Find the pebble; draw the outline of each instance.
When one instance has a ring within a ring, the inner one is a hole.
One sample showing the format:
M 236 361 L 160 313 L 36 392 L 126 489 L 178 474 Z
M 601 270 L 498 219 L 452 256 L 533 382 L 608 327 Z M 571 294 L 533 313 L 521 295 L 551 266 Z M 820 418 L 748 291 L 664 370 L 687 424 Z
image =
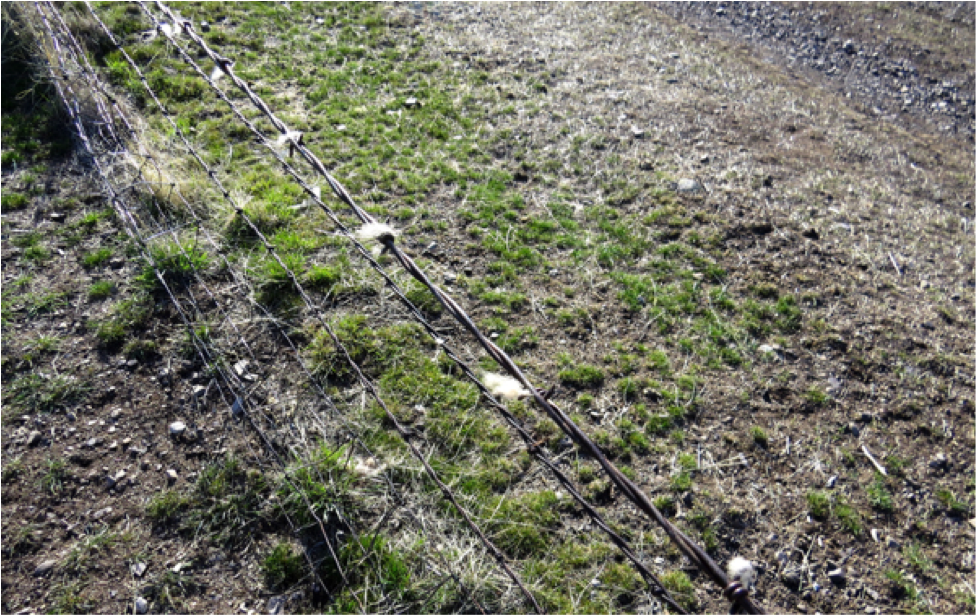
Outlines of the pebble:
M 421 106 L 417 98 L 413 97 L 409 97 L 404 101 L 404 105 L 409 108 L 417 107 Z
M 131 565 L 130 569 L 133 575 L 137 577 L 141 577 L 147 569 L 147 564 L 140 562 L 136 562 Z
M 782 582 L 788 587 L 794 590 L 798 588 L 801 582 L 801 578 L 799 570 L 793 569 L 782 571 L 781 576 Z
M 206 387 L 199 385 L 195 385 L 192 390 L 193 397 L 199 398 L 203 396 L 206 392 Z
M 700 191 L 702 188 L 700 183 L 693 179 L 683 178 L 678 181 L 676 188 L 678 192 L 687 193 L 694 193 Z
M 645 134 L 644 130 L 641 129 L 635 126 L 634 126 L 632 127 L 631 128 L 631 132 L 634 138 L 637 139 L 643 138 L 644 134 Z
M 285 600 L 284 596 L 276 596 L 269 599 L 268 604 L 268 615 L 280 615 L 283 611 Z
M 844 570 L 841 568 L 836 568 L 827 572 L 827 575 L 831 582 L 837 585 L 843 585 L 846 581 L 846 576 Z
M 836 485 L 838 478 L 836 475 L 830 477 L 827 481 L 826 486 L 829 489 L 833 489 Z
M 52 570 L 56 565 L 58 561 L 51 559 L 42 562 L 36 567 L 34 572 L 34 576 L 42 576 L 46 574 Z
M 40 442 L 42 436 L 41 432 L 37 430 L 32 430 L 27 439 L 27 446 L 34 446 Z
M 111 488 L 116 487 L 121 481 L 125 479 L 126 475 L 125 470 L 120 470 L 114 475 L 106 477 L 106 482 L 108 487 Z
M 184 433 L 186 429 L 186 425 L 180 421 L 175 421 L 169 425 L 169 433 L 174 436 L 178 436 Z
M 135 601 L 134 608 L 136 614 L 141 615 L 147 613 L 149 605 L 147 600 L 142 597 L 138 597 Z
M 930 467 L 934 469 L 943 469 L 948 467 L 948 460 L 944 453 L 940 452 L 933 457 L 929 464 Z
M 200 27 L 201 31 L 205 33 L 210 32 L 211 28 L 210 24 L 206 21 L 201 21 L 200 23 Z
M 167 481 L 171 484 L 177 481 L 178 477 L 178 472 L 174 469 L 168 469 L 166 472 Z

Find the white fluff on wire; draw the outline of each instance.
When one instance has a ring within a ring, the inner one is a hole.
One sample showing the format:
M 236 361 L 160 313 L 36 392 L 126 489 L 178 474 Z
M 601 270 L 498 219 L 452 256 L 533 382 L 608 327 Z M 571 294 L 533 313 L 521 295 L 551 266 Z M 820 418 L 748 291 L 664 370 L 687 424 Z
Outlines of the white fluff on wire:
M 491 372 L 485 372 L 482 378 L 483 383 L 493 395 L 509 401 L 521 399 L 529 396 L 530 394 L 518 381 L 511 377 Z

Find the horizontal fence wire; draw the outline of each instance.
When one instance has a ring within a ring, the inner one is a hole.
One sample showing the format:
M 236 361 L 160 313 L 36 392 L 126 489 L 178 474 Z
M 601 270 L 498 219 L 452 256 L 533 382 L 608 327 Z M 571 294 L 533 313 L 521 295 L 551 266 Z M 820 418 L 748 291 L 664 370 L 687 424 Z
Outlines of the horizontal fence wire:
M 162 22 L 154 20 L 158 32 L 169 39 L 185 59 L 211 87 L 231 108 L 235 114 L 255 135 L 282 166 L 323 209 L 344 235 L 349 239 L 371 266 L 381 274 L 387 285 L 407 307 L 410 313 L 445 353 L 479 389 L 491 406 L 501 413 L 506 422 L 513 426 L 528 446 L 528 451 L 543 463 L 574 499 L 594 521 L 595 525 L 604 532 L 632 563 L 648 584 L 653 595 L 663 600 L 679 613 L 685 612 L 659 580 L 639 559 L 623 538 L 611 529 L 596 509 L 585 500 L 573 483 L 547 456 L 544 450 L 535 444 L 535 440 L 505 407 L 499 402 L 465 362 L 460 359 L 407 297 L 405 293 L 375 260 L 367 249 L 356 240 L 355 236 L 321 200 L 317 192 L 307 184 L 280 154 L 270 140 L 261 133 L 226 96 L 214 82 L 212 77 L 195 63 L 192 59 L 176 42 L 171 31 L 162 27 Z M 327 181 L 346 194 L 345 189 L 330 175 Z M 295 133 L 288 131 L 289 138 L 295 139 Z M 170 14 L 170 18 L 179 23 L 179 19 Z M 369 215 L 360 210 L 365 217 Z
M 585 452 L 595 459 L 622 493 L 646 515 L 660 526 L 683 554 L 712 580 L 736 607 L 748 613 L 763 613 L 763 608 L 752 600 L 747 589 L 737 582 L 730 582 L 726 574 L 705 551 L 664 517 L 645 494 L 608 459 L 597 445 L 556 405 L 550 401 L 532 384 L 509 356 L 483 335 L 463 309 L 439 287 L 431 282 L 410 256 L 399 248 L 394 236 L 390 234 L 379 238 L 386 250 L 394 256 L 408 273 L 427 288 L 459 323 L 468 330 L 496 362 L 528 390 L 533 399 L 554 422 Z M 191 22 L 176 16 L 165 4 L 156 0 L 155 5 L 172 21 L 173 31 L 185 33 L 214 62 L 216 69 L 230 80 L 274 126 L 288 143 L 290 151 L 298 152 L 329 185 L 337 197 L 365 224 L 375 224 L 375 219 L 356 204 L 349 193 L 327 170 L 323 163 L 305 146 L 300 132 L 291 130 L 273 114 L 267 105 L 249 86 L 234 73 L 234 61 L 216 53 L 195 31 Z M 318 196 L 296 175 L 296 179 L 319 206 L 328 213 L 331 213 Z M 267 140 L 242 115 L 238 116 L 267 144 Z M 196 66 L 202 77 L 213 87 L 213 81 Z M 172 43 L 174 37 L 160 29 Z M 345 228 L 335 220 L 340 229 Z
M 538 612 L 542 609 L 507 564 L 503 555 L 484 534 L 460 505 L 451 491 L 438 477 L 423 455 L 407 438 L 409 434 L 395 419 L 392 413 L 380 397 L 374 384 L 366 378 L 359 367 L 352 359 L 348 351 L 322 316 L 320 311 L 308 295 L 298 280 L 297 275 L 287 267 L 271 244 L 240 206 L 233 202 L 232 198 L 220 183 L 215 174 L 189 144 L 176 124 L 166 114 L 174 129 L 178 132 L 198 163 L 202 165 L 208 175 L 235 210 L 245 221 L 280 267 L 284 270 L 310 310 L 315 314 L 335 345 L 342 353 L 364 387 L 385 411 L 415 456 L 424 466 L 430 477 L 456 509 L 468 522 L 470 527 L 522 591 Z M 160 108 L 165 112 L 165 108 L 148 85 L 140 70 L 140 80 Z M 99 20 L 99 24 L 112 39 L 118 49 L 122 48 L 108 29 Z M 302 369 L 310 381 L 316 381 L 302 361 Z M 297 348 L 289 338 L 288 342 L 301 362 Z M 318 391 L 324 396 L 324 391 L 317 386 Z M 131 62 L 131 58 L 126 54 L 127 60 Z M 92 15 L 97 17 L 92 10 Z

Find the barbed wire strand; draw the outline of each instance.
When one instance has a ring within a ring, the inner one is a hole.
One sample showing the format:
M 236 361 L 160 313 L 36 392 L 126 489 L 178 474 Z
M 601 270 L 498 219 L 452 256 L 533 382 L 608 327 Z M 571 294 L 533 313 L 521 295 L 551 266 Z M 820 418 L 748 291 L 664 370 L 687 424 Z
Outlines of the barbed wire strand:
M 256 226 L 251 229 L 256 233 L 264 247 L 286 274 L 309 309 L 315 313 L 320 323 L 329 335 L 334 345 L 350 365 L 365 389 L 387 414 L 389 418 L 414 455 L 424 466 L 429 476 L 452 504 L 500 565 L 521 590 L 537 612 L 544 612 L 531 594 L 509 566 L 504 556 L 484 534 L 460 505 L 450 490 L 439 478 L 424 456 L 409 439 L 409 433 L 398 421 L 383 401 L 374 385 L 364 374 L 352 359 L 350 354 L 308 296 L 295 274 L 282 261 L 270 243 Z M 156 21 L 157 29 L 162 32 L 163 28 Z
M 185 52 L 183 52 L 184 58 L 196 69 L 198 73 L 218 94 L 232 109 L 241 121 L 243 121 L 271 152 L 288 173 L 293 176 L 306 192 L 330 217 L 344 235 L 351 239 L 360 252 L 383 276 L 391 287 L 398 291 L 396 284 L 385 273 L 379 265 L 375 263 L 367 250 L 358 243 L 348 230 L 329 209 L 325 206 L 314 192 L 287 163 L 270 143 L 253 125 L 249 120 L 247 120 L 215 85 L 207 74 L 194 63 Z M 372 217 L 367 213 L 356 207 L 349 196 L 347 191 L 329 174 L 325 172 L 328 183 L 336 189 L 336 193 L 348 204 L 351 204 L 360 219 L 367 223 L 373 221 Z M 300 144 L 300 133 L 295 133 L 290 131 L 276 118 L 272 114 L 271 116 L 273 123 L 277 122 L 279 129 L 291 140 L 289 144 L 290 146 L 294 145 L 297 151 L 306 151 Z M 230 75 L 237 85 L 241 86 L 242 82 L 232 73 L 230 61 L 218 56 L 216 62 L 226 74 Z M 195 41 L 199 42 L 199 40 L 192 31 L 192 26 L 188 21 L 180 19 L 170 12 L 166 14 L 185 31 L 187 31 Z M 431 288 L 432 291 L 452 314 L 457 314 L 457 305 L 452 306 L 444 303 L 443 296 L 436 290 Z M 413 270 L 407 266 L 408 271 L 417 279 L 430 288 L 431 284 L 425 277 L 416 275 L 415 266 Z M 435 338 L 439 344 L 443 344 L 436 332 L 427 323 L 426 327 Z M 556 418 L 557 424 L 560 424 L 564 431 L 572 435 L 564 422 Z M 399 252 L 398 256 L 402 262 L 404 256 L 409 262 L 409 257 L 394 248 L 393 253 Z M 638 562 L 635 557 L 632 561 L 638 564 L 639 569 L 644 566 Z M 664 590 L 663 586 L 658 583 L 654 583 L 658 586 L 658 591 Z M 645 579 L 650 573 L 645 569 L 640 573 L 645 574 Z M 473 379 L 484 389 L 484 388 L 474 375 Z M 175 41 L 165 32 L 164 33 L 175 45 Z M 310 157 L 317 162 L 313 155 L 309 152 L 307 158 Z M 498 361 L 503 367 L 507 367 L 504 361 Z M 522 380 L 522 384 L 527 384 L 523 375 Z M 242 87 L 248 91 L 250 91 L 245 84 Z M 210 49 L 207 54 L 215 55 Z M 469 376 L 473 376 L 469 369 L 468 371 Z M 467 324 L 473 326 L 469 319 Z M 249 96 L 257 96 L 250 92 Z M 266 114 L 271 113 L 264 108 Z M 320 161 L 318 167 L 323 168 Z M 299 135 L 296 142 L 295 134 Z M 495 353 L 499 352 L 496 346 Z M 260 107 L 260 103 L 254 103 Z M 390 246 L 387 243 L 387 250 Z M 464 320 L 460 319 L 463 325 Z M 649 576 L 653 579 L 653 574 Z M 161 5 L 158 1 L 156 4 Z
M 440 551 L 439 548 L 436 548 L 437 555 L 438 555 L 445 567 L 449 572 L 449 575 L 457 582 L 463 593 L 467 594 L 473 600 L 480 611 L 484 612 L 484 607 L 480 605 L 477 600 L 477 597 L 472 594 L 465 586 L 465 585 L 457 575 L 457 574 L 452 571 L 450 565 L 448 564 L 446 559 Z M 185 205 L 191 213 L 197 223 L 202 225 L 202 222 L 188 201 L 182 195 L 177 188 L 177 192 Z M 423 534 L 424 532 L 423 526 L 419 524 L 419 520 L 414 512 L 408 508 L 406 510 L 410 515 L 413 521 L 418 527 Z M 215 249 L 219 249 L 219 246 L 214 242 L 212 237 L 210 236 L 208 231 L 206 231 L 206 227 L 204 225 L 202 228 L 204 233 Z M 158 98 L 148 85 L 144 83 L 147 87 L 147 90 L 150 94 L 156 101 L 159 105 L 165 114 L 165 108 L 159 103 Z M 130 129 L 132 138 L 137 140 L 138 136 L 127 121 L 122 122 Z M 93 85 L 93 89 L 96 89 L 106 96 L 112 96 L 107 93 L 106 89 Z M 230 268 L 225 256 L 221 252 L 221 256 L 224 260 L 226 266 L 228 266 L 229 270 L 233 272 L 233 268 Z M 329 402 L 328 396 L 320 389 L 321 392 L 326 401 Z M 101 24 L 104 29 L 109 36 L 111 36 L 111 32 L 104 28 L 104 24 Z M 235 327 L 235 332 L 239 333 L 239 332 L 231 319 L 231 325 Z M 310 379 L 312 374 L 309 374 L 307 368 L 303 367 L 305 370 Z M 269 318 L 269 320 L 277 325 L 274 318 Z M 198 279 L 201 283 L 205 284 L 202 279 L 202 278 L 198 276 Z M 246 345 L 246 341 L 241 335 L 241 339 Z M 361 438 L 360 440 L 357 435 L 356 438 L 362 445 Z M 400 496 L 395 496 L 402 501 L 404 499 Z M 121 141 L 116 134 L 116 139 L 121 143 L 122 139 Z M 297 347 L 296 349 L 292 343 L 292 348 L 297 352 Z M 257 307 L 264 309 L 259 303 Z M 271 316 L 265 309 L 265 314 Z M 253 352 L 250 353 L 253 359 Z M 93 15 L 96 19 L 97 19 L 97 15 Z M 138 70 L 138 66 L 134 66 L 137 70 Z M 171 118 L 167 117 L 172 123 Z M 115 101 L 113 99 L 113 106 Z M 123 119 L 124 121 L 124 115 L 122 115 Z M 350 527 L 352 525 L 347 523 Z M 355 532 L 354 528 L 351 529 Z M 127 58 L 130 60 L 131 62 L 131 58 Z M 148 154 L 147 157 L 151 157 Z M 249 346 L 248 348 L 249 352 L 250 350 Z M 63 22 L 62 20 L 62 25 L 64 25 Z M 104 107 L 102 110 L 104 111 Z M 98 124 L 101 125 L 102 123 Z M 283 331 L 280 332 L 283 333 Z M 60 15 L 59 18 L 60 20 Z M 70 30 L 69 33 L 70 35 Z M 90 64 L 89 67 L 90 69 Z M 154 163 L 155 165 L 155 160 Z M 290 339 L 289 342 L 290 344 Z M 357 539 L 358 541 L 358 536 Z
M 644 493 L 616 467 L 561 409 L 544 397 L 540 390 L 534 387 L 510 357 L 483 335 L 459 305 L 428 279 L 410 257 L 400 249 L 391 234 L 379 239 L 387 250 L 393 254 L 410 275 L 429 289 L 439 301 L 477 340 L 499 365 L 526 387 L 533 399 L 580 448 L 595 458 L 621 492 L 645 514 L 661 526 L 683 554 L 716 583 L 729 600 L 748 613 L 763 613 L 762 607 L 752 601 L 747 590 L 737 583 L 730 583 L 726 574 L 701 548 L 663 516 Z M 195 32 L 191 23 L 187 20 L 176 17 L 162 2 L 156 0 L 155 4 L 214 61 L 216 66 L 232 81 L 271 122 L 288 142 L 290 151 L 298 151 L 329 184 L 335 194 L 365 224 L 375 223 L 375 219 L 355 204 L 348 192 L 325 168 L 323 164 L 304 146 L 301 133 L 290 131 L 284 123 L 274 115 L 263 101 L 247 84 L 234 74 L 232 61 L 217 54 Z M 315 198 L 314 192 L 303 185 L 309 195 Z M 317 205 L 324 208 L 324 204 L 316 198 Z
M 655 575 L 642 563 L 623 538 L 609 528 L 602 516 L 583 498 L 573 484 L 544 453 L 543 449 L 535 445 L 535 440 L 503 405 L 496 400 L 490 391 L 464 361 L 459 358 L 437 333 L 433 326 L 425 319 L 420 311 L 412 304 L 399 287 L 371 257 L 368 251 L 357 243 L 361 253 L 380 271 L 389 286 L 407 306 L 409 310 L 453 362 L 460 366 L 465 375 L 475 384 L 491 405 L 501 412 L 506 421 L 516 429 L 529 447 L 530 452 L 542 461 L 557 479 L 593 519 L 598 528 L 605 532 L 614 544 L 618 546 L 648 583 L 653 594 L 666 602 L 679 613 L 685 612 Z M 209 82 L 209 78 L 203 70 L 196 67 L 199 74 Z M 261 140 L 267 141 L 257 130 L 249 126 Z M 345 231 L 349 232 L 334 218 L 332 220 Z M 279 162 L 288 167 L 287 163 L 278 155 Z M 277 150 L 268 144 L 269 149 L 277 155 Z M 211 81 L 211 86 L 220 92 Z M 318 197 L 313 192 L 309 192 L 314 197 Z

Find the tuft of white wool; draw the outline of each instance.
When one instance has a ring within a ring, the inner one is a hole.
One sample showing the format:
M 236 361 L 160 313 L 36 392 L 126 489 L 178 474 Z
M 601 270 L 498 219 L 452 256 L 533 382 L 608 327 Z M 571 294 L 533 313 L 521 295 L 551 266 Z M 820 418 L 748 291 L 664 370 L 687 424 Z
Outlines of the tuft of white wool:
M 286 133 L 277 137 L 276 142 L 277 146 L 281 146 L 285 145 L 291 141 L 298 142 L 301 138 L 303 134 L 299 131 L 286 131 Z M 218 65 L 216 70 L 220 70 Z
M 380 473 L 385 469 L 385 465 L 379 464 L 374 457 L 370 457 L 363 460 L 358 460 L 353 469 L 356 474 L 365 478 L 370 478 Z
M 737 557 L 728 562 L 728 575 L 731 581 L 739 581 L 745 588 L 750 588 L 754 586 L 758 576 L 755 568 L 751 562 L 741 557 Z
M 362 226 L 354 235 L 361 241 L 378 241 L 387 236 L 397 237 L 398 233 L 392 226 L 380 223 L 369 223 Z
M 514 378 L 496 373 L 486 372 L 482 377 L 483 382 L 490 392 L 496 396 L 506 400 L 515 400 L 530 396 L 529 392 Z

